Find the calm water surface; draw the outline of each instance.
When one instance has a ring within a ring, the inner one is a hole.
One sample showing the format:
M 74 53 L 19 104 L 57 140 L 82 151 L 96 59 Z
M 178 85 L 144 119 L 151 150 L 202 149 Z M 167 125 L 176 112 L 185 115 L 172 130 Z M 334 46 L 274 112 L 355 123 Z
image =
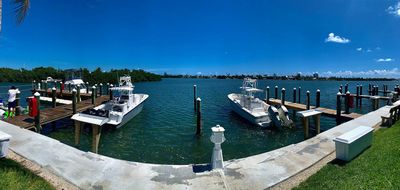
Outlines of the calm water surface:
M 226 140 L 222 145 L 225 160 L 244 157 L 268 151 L 299 142 L 303 140 L 303 132 L 300 122 L 296 119 L 296 127 L 279 130 L 262 130 L 242 119 L 231 110 L 227 96 L 231 92 L 239 92 L 242 80 L 230 79 L 225 80 L 211 79 L 164 79 L 159 82 L 150 82 L 136 83 L 135 92 L 150 94 L 149 98 L 145 103 L 143 111 L 124 126 L 117 130 L 103 129 L 99 149 L 99 154 L 126 160 L 153 163 L 175 164 L 206 163 L 210 161 L 213 144 L 209 140 L 212 127 L 218 124 L 224 127 Z M 292 91 L 294 87 L 302 86 L 302 102 L 305 103 L 305 94 L 308 89 L 311 93 L 311 104 L 315 105 L 315 93 L 317 89 L 321 89 L 321 106 L 336 109 L 336 95 L 339 85 L 347 82 L 339 81 L 285 81 L 259 80 L 259 88 L 270 86 L 271 96 L 274 97 L 274 85 L 286 88 L 286 100 L 292 101 Z M 56 131 L 52 131 L 50 126 L 46 127 L 45 134 L 62 142 L 73 146 L 74 140 L 73 123 L 68 119 L 58 122 Z M 198 85 L 198 95 L 202 100 L 203 134 L 199 137 L 195 136 L 196 119 L 193 107 L 193 84 Z M 81 137 L 81 145 L 76 148 L 86 151 L 91 150 L 91 139 L 90 128 L 86 126 Z M 326 130 L 335 126 L 336 122 L 331 118 L 323 117 L 321 124 L 321 129 Z M 350 91 L 355 92 L 356 84 L 363 84 L 364 95 L 370 82 L 348 82 Z M 352 110 L 361 113 L 365 113 L 371 110 L 369 100 L 364 100 L 361 108 Z M 388 84 L 391 90 L 398 81 L 389 82 L 377 82 L 373 84 Z M 3 83 L 0 87 L 1 92 L 5 92 L 9 84 Z M 23 91 L 23 96 L 30 96 L 29 87 L 25 87 L 27 91 Z M 260 98 L 265 98 L 265 93 L 259 93 Z

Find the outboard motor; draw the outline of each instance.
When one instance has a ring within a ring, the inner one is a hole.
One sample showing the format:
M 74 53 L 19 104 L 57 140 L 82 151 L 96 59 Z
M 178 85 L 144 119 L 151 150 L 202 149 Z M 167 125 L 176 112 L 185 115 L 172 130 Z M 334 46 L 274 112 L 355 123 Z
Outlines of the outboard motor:
M 279 116 L 279 113 L 277 108 L 271 105 L 270 105 L 268 109 L 268 112 L 274 126 L 280 128 L 282 126 L 282 122 Z
M 284 105 L 281 105 L 279 109 L 278 109 L 280 120 L 281 118 L 282 124 L 282 125 L 286 127 L 290 127 L 294 126 L 294 122 L 289 118 L 289 113 L 287 109 Z

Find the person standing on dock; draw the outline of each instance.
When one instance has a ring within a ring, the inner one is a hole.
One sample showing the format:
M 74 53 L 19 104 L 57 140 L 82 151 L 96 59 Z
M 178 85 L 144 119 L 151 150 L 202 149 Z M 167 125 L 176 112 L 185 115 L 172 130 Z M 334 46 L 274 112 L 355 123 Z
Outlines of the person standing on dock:
M 16 95 L 18 90 L 17 90 L 15 86 L 11 86 L 8 92 L 9 97 L 8 100 L 8 117 L 13 117 L 15 115 L 16 101 Z

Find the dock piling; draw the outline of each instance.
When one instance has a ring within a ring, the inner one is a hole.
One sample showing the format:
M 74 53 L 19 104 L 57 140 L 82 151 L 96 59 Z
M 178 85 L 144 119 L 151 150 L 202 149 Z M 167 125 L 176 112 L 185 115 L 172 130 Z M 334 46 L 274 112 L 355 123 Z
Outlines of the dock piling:
M 77 103 L 80 103 L 81 100 L 80 87 L 78 84 L 76 89 L 77 91 Z
M 72 91 L 72 106 L 73 114 L 76 114 L 77 106 L 76 108 L 77 100 L 77 90 L 74 88 Z
M 103 94 L 103 85 L 101 82 L 99 85 L 99 95 L 102 96 Z
M 40 120 L 40 93 L 38 92 L 37 91 L 34 95 L 35 99 L 36 97 L 37 109 L 37 114 L 34 119 L 35 121 L 35 127 L 37 132 L 40 133 L 41 129 Z
M 356 104 L 357 108 L 359 104 L 359 98 L 360 100 L 359 95 L 359 88 L 360 88 L 358 84 L 356 87 Z
M 56 106 L 56 89 L 54 86 L 52 89 L 52 107 L 55 108 Z
M 86 82 L 86 93 L 89 93 L 90 91 L 90 89 L 89 82 Z
M 301 103 L 301 87 L 298 87 L 298 103 Z
M 317 89 L 316 94 L 316 108 L 320 107 L 320 91 L 321 90 Z
M 91 96 L 92 104 L 95 104 L 96 94 L 96 87 L 94 86 L 92 86 L 92 91 Z
M 266 88 L 266 100 L 267 104 L 269 104 L 270 94 L 270 88 L 268 85 Z
M 21 94 L 19 90 L 17 90 L 16 95 L 16 101 L 15 99 L 16 103 L 15 113 L 17 116 L 20 115 L 21 111 L 20 100 L 20 95 L 21 97 L 20 93 Z
M 194 110 L 196 111 L 197 110 L 196 105 L 197 91 L 197 85 L 193 85 L 193 96 Z
M 201 99 L 200 97 L 196 99 L 197 104 L 196 108 L 197 106 L 197 122 L 196 135 L 200 135 L 201 133 L 202 124 L 201 119 Z
M 293 88 L 293 103 L 296 103 L 296 88 Z
M 47 82 L 46 80 L 44 83 L 44 88 L 45 92 L 44 96 L 47 97 L 48 88 L 46 87 L 48 87 Z
M 286 92 L 285 88 L 282 88 L 281 91 L 281 104 L 284 105 L 285 105 L 285 90 Z
M 60 82 L 60 97 L 63 97 L 63 89 L 64 87 L 63 82 Z
M 339 92 L 342 93 L 343 93 L 343 85 L 341 84 L 339 88 Z
M 81 128 L 81 122 L 75 120 L 74 122 L 75 132 L 75 144 L 76 146 L 80 144 L 80 140 Z
M 337 97 L 336 112 L 336 119 L 338 125 L 340 123 L 341 113 L 341 93 L 339 92 L 337 93 Z
M 349 107 L 350 92 L 348 91 L 346 92 L 345 101 L 345 113 L 348 114 L 350 113 L 349 109 L 350 105 Z
M 360 85 L 359 88 L 359 94 L 361 97 L 363 93 L 361 92 L 363 92 L 362 87 L 364 86 Z M 361 108 L 362 104 L 362 98 L 359 98 L 359 105 Z
M 101 131 L 102 127 L 97 125 L 92 125 L 92 152 L 96 153 L 97 155 L 98 151 L 98 147 L 100 139 L 101 133 Z
M 345 93 L 347 93 L 348 89 L 348 83 L 346 83 L 345 88 Z
M 111 89 L 113 86 L 113 84 L 111 84 L 109 88 L 109 92 L 110 100 L 114 99 L 113 98 L 113 93 Z
M 310 91 L 307 91 L 306 94 L 307 98 L 306 109 L 309 110 L 310 110 Z
M 275 86 L 275 99 L 278 99 L 278 86 Z
M 109 95 L 110 84 L 108 82 L 107 84 L 106 91 L 106 95 Z

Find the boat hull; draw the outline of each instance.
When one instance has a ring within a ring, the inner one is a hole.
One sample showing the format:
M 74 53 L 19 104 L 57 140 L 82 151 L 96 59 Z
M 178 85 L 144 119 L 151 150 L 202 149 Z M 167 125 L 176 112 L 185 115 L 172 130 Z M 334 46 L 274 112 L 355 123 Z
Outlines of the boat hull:
M 144 104 L 148 97 L 148 95 L 144 94 L 143 93 L 142 101 L 141 99 L 140 103 L 133 108 L 127 113 L 124 115 L 121 122 L 115 125 L 116 124 L 107 123 L 109 124 L 116 127 L 117 128 L 119 128 L 126 124 L 126 123 L 132 119 L 138 114 L 142 111 Z
M 235 95 L 236 97 L 239 95 L 235 94 L 229 94 L 228 97 L 229 101 L 230 99 L 230 104 L 231 106 L 233 111 L 239 115 L 253 124 L 263 128 L 268 127 L 270 127 L 271 122 L 268 115 L 267 116 L 263 116 L 257 117 L 251 114 L 248 110 L 244 108 L 236 101 L 235 100 Z

